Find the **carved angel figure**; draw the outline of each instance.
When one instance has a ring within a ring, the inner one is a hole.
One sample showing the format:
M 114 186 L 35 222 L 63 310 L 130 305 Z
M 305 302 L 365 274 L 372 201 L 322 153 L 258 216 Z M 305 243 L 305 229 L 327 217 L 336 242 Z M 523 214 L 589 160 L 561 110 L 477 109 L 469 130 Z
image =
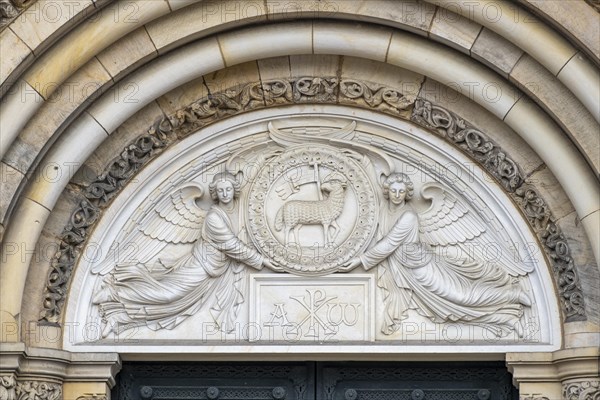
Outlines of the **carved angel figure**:
M 103 338 L 113 331 L 117 333 L 135 326 L 145 325 L 153 330 L 174 328 L 186 318 L 196 313 L 204 305 L 210 302 L 210 313 L 220 329 L 227 331 L 234 329 L 234 324 L 244 298 L 246 265 L 259 270 L 264 266 L 276 269 L 269 261 L 238 238 L 239 224 L 237 199 L 240 192 L 240 185 L 232 174 L 226 173 L 216 174 L 208 189 L 215 204 L 206 212 L 195 203 L 203 191 L 197 186 L 188 186 L 176 191 L 159 202 L 152 211 L 134 223 L 133 231 L 128 233 L 128 241 L 136 244 L 137 252 L 131 257 L 134 262 L 118 262 L 115 266 L 112 255 L 93 269 L 94 273 L 106 274 L 99 291 L 93 296 L 93 302 L 98 305 L 104 325 Z M 150 263 L 167 245 L 175 243 L 194 243 L 191 252 L 178 259 L 172 260 L 160 259 Z
M 366 269 L 378 266 L 378 286 L 382 289 L 385 309 L 382 333 L 389 335 L 400 329 L 400 322 L 408 317 L 407 312 L 412 309 L 436 323 L 451 322 L 480 323 L 502 337 L 515 329 L 521 337 L 523 333 L 520 321 L 524 306 L 530 306 L 531 302 L 519 283 L 518 277 L 532 271 L 532 267 L 524 263 L 515 262 L 506 248 L 498 248 L 502 242 L 491 232 L 486 231 L 484 224 L 465 203 L 436 183 L 425 184 L 421 192 L 424 198 L 432 200 L 431 208 L 418 215 L 407 203 L 413 195 L 414 186 L 409 177 L 401 173 L 390 174 L 383 184 L 383 193 L 389 204 L 384 208 L 380 221 L 380 240 L 369 250 L 343 265 L 346 271 L 361 265 Z M 496 249 L 492 257 L 488 254 L 491 249 Z

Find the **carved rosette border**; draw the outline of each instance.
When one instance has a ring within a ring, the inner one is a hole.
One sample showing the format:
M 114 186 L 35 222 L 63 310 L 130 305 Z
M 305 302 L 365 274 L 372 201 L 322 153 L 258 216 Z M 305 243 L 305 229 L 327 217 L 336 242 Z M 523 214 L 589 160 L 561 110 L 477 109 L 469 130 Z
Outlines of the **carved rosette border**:
M 587 320 L 585 310 L 582 290 L 567 240 L 552 215 L 547 205 L 533 186 L 527 184 L 517 164 L 500 148 L 483 133 L 471 126 L 461 118 L 451 112 L 422 99 L 417 99 L 412 115 L 411 120 L 422 126 L 433 130 L 455 145 L 477 161 L 496 179 L 511 196 L 520 207 L 532 227 L 538 236 L 551 263 L 565 317 L 565 322 Z
M 580 284 L 567 241 L 552 216 L 548 206 L 533 187 L 524 183 L 524 179 L 516 163 L 482 132 L 470 126 L 462 119 L 446 110 L 427 101 L 403 94 L 398 90 L 380 84 L 352 79 L 340 80 L 335 77 L 303 77 L 290 79 L 278 79 L 251 83 L 206 96 L 154 123 L 147 132 L 125 148 L 119 157 L 112 160 L 101 175 L 87 187 L 81 188 L 82 198 L 60 237 L 59 249 L 53 258 L 45 289 L 40 322 L 58 324 L 63 309 L 73 270 L 91 229 L 109 203 L 138 170 L 175 141 L 219 120 L 248 111 L 274 106 L 312 103 L 341 104 L 376 110 L 412 121 L 439 134 L 477 161 L 500 182 L 503 187 L 515 200 L 540 238 L 554 271 L 566 322 L 587 320 Z
M 587 381 L 583 381 L 571 382 L 563 384 L 562 393 L 562 398 L 565 400 L 600 400 L 600 380 L 589 380 Z

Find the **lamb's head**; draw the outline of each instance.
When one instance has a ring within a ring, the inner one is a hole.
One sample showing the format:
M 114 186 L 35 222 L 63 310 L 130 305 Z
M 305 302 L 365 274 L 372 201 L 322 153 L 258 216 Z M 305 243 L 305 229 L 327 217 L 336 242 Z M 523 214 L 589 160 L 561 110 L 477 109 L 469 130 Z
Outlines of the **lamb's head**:
M 328 192 L 333 192 L 337 190 L 344 190 L 347 186 L 346 182 L 336 179 L 332 179 L 334 180 L 329 180 L 321 184 L 321 190 Z

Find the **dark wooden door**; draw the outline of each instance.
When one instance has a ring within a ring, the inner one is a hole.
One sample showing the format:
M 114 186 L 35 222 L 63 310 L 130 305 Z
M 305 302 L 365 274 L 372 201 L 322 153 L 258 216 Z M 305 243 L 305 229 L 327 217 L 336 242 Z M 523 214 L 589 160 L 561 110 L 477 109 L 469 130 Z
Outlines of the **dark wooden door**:
M 518 398 L 517 392 L 511 384 L 511 377 L 502 363 L 398 363 L 382 362 L 356 363 L 352 362 L 328 363 L 305 362 L 289 363 L 232 363 L 196 362 L 192 363 L 125 363 L 112 394 L 114 400 L 264 400 L 282 399 L 287 400 L 514 400 Z

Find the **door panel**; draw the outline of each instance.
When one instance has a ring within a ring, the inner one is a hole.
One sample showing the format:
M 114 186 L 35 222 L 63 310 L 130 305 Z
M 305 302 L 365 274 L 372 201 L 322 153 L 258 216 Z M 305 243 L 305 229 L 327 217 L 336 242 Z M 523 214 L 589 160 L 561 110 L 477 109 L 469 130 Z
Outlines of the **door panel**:
M 293 363 L 201 363 L 125 363 L 112 394 L 114 400 L 188 400 L 192 399 L 233 400 L 453 400 L 513 400 L 519 397 L 511 383 L 511 376 L 502 363 L 356 363 L 352 362 L 324 363 L 303 362 Z
M 121 400 L 188 400 L 192 399 L 227 400 L 314 400 L 314 363 L 259 364 L 255 363 L 203 363 L 139 363 L 125 364 L 118 378 L 118 383 L 113 391 L 112 399 Z
M 449 363 L 328 363 L 317 365 L 317 386 L 318 400 L 512 400 L 518 398 L 517 394 L 511 383 L 511 377 L 503 363 L 467 364 Z

